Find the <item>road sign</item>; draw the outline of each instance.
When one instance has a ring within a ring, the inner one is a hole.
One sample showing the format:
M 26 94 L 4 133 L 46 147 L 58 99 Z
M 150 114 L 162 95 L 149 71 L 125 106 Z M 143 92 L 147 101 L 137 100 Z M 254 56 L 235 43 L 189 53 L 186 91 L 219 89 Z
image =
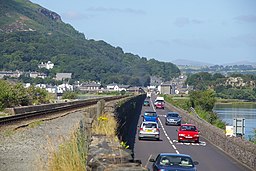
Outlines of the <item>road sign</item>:
M 245 132 L 245 119 L 243 118 L 234 118 L 233 121 L 233 130 L 234 136 L 243 136 Z
M 226 136 L 233 136 L 234 134 L 233 128 L 234 130 L 233 126 L 226 125 Z

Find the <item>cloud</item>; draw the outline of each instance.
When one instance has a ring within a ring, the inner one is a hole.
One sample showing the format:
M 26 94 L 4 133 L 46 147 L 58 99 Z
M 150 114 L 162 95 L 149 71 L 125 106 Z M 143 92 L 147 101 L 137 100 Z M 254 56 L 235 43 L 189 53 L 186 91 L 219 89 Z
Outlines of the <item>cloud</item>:
M 237 22 L 238 21 L 243 22 L 256 23 L 256 15 L 241 15 L 234 18 Z
M 175 22 L 173 23 L 177 26 L 180 27 L 184 27 L 184 26 L 189 24 L 190 22 L 191 21 L 187 18 L 184 17 L 180 18 L 176 18 Z
M 252 34 L 246 34 L 242 35 L 239 35 L 231 38 L 231 41 L 235 41 L 235 42 L 244 44 L 248 46 L 255 47 L 256 47 L 256 35 Z
M 176 19 L 174 23 L 174 24 L 179 27 L 183 27 L 190 24 L 200 24 L 204 23 L 204 21 L 196 19 L 190 19 L 186 17 L 179 17 L 181 18 L 176 18 Z
M 202 39 L 182 39 L 176 38 L 178 39 L 173 39 L 172 42 L 176 44 L 192 48 L 210 49 L 213 47 L 209 44 L 210 43 Z
M 104 12 L 119 13 L 125 13 L 140 14 L 145 14 L 145 11 L 132 9 L 130 8 L 123 9 L 113 8 L 97 7 L 90 7 L 92 8 L 87 8 L 87 11 L 98 12 Z
M 155 43 L 160 44 L 165 46 L 169 46 L 170 44 L 170 42 L 166 40 L 155 40 Z

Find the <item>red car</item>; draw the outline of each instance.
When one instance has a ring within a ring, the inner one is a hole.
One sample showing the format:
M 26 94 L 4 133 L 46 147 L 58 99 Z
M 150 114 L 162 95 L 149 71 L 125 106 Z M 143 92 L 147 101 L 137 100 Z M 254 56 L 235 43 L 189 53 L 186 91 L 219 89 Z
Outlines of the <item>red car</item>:
M 195 125 L 191 124 L 181 124 L 181 125 L 178 130 L 178 140 L 179 142 L 184 141 L 194 142 L 199 143 L 199 132 Z
M 157 109 L 164 109 L 164 103 L 162 102 L 159 102 L 155 103 L 156 110 Z

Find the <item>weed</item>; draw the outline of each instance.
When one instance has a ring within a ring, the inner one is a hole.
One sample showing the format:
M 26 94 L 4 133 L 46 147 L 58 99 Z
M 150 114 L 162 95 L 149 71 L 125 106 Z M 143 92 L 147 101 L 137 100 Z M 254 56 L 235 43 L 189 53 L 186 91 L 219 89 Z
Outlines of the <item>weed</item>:
M 85 143 L 86 143 L 84 136 L 79 133 L 77 133 L 72 135 L 71 139 L 60 145 L 57 152 L 52 152 L 51 154 L 52 158 L 50 158 L 49 165 L 49 171 L 69 171 L 73 170 L 80 171 L 85 171 L 86 169 L 86 160 L 87 152 Z
M 42 124 L 44 122 L 42 121 L 36 121 L 29 124 L 29 126 L 30 128 L 34 128 Z
M 92 133 L 94 134 L 110 136 L 115 136 L 116 134 L 117 123 L 114 117 L 109 114 L 105 114 L 101 116 L 96 120 L 98 121 L 94 121 L 92 125 Z

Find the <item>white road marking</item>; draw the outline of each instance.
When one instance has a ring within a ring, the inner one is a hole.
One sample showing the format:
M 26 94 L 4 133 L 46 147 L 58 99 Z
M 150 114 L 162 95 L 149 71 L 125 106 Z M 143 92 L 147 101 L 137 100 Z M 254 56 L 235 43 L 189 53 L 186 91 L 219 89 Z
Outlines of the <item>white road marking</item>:
M 173 140 L 173 142 L 179 145 L 186 145 L 199 146 L 206 146 L 206 142 L 202 141 L 201 141 L 198 143 L 190 143 L 184 142 L 186 143 L 182 142 L 178 142 L 178 140 Z
M 151 154 L 148 159 L 146 165 L 144 166 L 146 169 L 150 158 L 152 157 L 152 154 Z
M 164 127 L 160 119 L 158 120 L 160 124 L 165 136 L 167 137 L 168 141 L 172 146 L 177 154 L 181 154 L 179 152 L 173 143 L 173 142 L 169 136 L 168 136 L 167 132 L 166 132 Z M 151 105 L 153 106 L 153 109 L 156 113 L 156 110 L 153 104 L 152 99 L 151 101 Z M 166 115 L 162 115 L 160 116 L 164 116 Z

